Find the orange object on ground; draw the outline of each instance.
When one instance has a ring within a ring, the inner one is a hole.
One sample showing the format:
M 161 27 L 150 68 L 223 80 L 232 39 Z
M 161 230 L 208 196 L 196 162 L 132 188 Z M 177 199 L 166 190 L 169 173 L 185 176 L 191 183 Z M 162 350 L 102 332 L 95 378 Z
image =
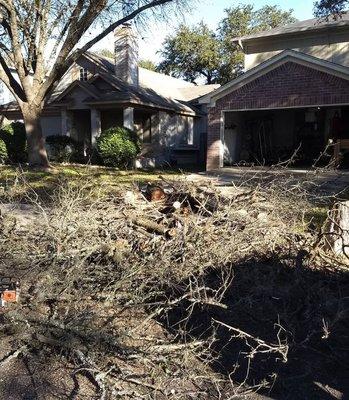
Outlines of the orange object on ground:
M 16 291 L 5 290 L 2 295 L 2 299 L 7 302 L 16 302 L 17 300 L 17 296 Z

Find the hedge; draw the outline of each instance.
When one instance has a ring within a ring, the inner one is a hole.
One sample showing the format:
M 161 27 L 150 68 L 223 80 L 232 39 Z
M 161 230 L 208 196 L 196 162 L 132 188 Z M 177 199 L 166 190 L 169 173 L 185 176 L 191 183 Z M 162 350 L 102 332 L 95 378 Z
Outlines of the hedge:
M 135 159 L 141 148 L 139 139 L 136 133 L 129 129 L 122 127 L 113 127 L 104 131 L 97 140 L 97 150 L 104 164 L 104 165 L 113 167 L 124 168 L 132 167 Z

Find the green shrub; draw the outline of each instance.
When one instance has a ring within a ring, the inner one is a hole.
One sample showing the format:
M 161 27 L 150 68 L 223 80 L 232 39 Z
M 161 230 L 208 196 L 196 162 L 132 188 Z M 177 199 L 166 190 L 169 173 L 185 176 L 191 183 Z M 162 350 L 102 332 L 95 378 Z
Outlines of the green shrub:
M 67 136 L 57 135 L 51 135 L 46 138 L 47 150 L 49 159 L 53 161 L 60 162 L 69 162 L 74 160 L 77 158 L 78 148 L 78 143 L 72 138 Z
M 6 162 L 8 158 L 8 154 L 7 149 L 5 142 L 1 139 L 0 140 L 0 164 L 2 164 Z
M 26 144 L 27 144 L 25 127 L 22 122 L 13 122 L 3 127 L 0 131 L 0 137 L 4 142 L 6 146 L 9 160 L 12 162 L 18 162 L 22 163 L 27 161 L 27 157 Z
M 101 136 L 97 140 L 97 149 L 99 154 L 105 165 L 120 168 L 128 168 L 132 166 L 135 159 L 140 150 L 140 143 L 136 133 L 124 127 L 114 127 L 102 132 Z

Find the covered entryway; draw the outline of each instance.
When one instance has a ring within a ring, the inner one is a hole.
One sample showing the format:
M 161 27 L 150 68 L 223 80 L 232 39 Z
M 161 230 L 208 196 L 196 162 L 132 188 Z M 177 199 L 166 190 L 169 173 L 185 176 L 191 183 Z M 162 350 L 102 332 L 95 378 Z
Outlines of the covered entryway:
M 329 140 L 335 141 L 339 139 L 349 139 L 349 107 L 320 107 L 313 107 L 268 110 L 234 111 L 224 111 L 223 116 L 224 129 L 223 144 L 223 166 L 242 165 L 269 165 L 293 159 L 292 165 L 303 167 L 311 166 L 317 159 L 318 165 L 328 163 L 333 152 L 333 146 L 328 147 Z
M 85 146 L 91 146 L 91 121 L 90 110 L 86 110 L 80 109 L 82 110 L 75 110 L 71 111 L 72 117 L 72 122 L 71 137 L 77 141 Z
M 61 116 L 62 122 L 62 129 L 61 134 L 70 136 L 75 139 L 78 143 L 83 144 L 89 147 L 94 144 L 94 142 L 101 132 L 112 127 L 123 126 L 133 129 L 139 134 L 140 138 L 143 143 L 150 143 L 152 136 L 152 117 L 157 114 L 149 110 L 128 108 L 115 107 L 113 108 L 95 108 L 62 110 Z

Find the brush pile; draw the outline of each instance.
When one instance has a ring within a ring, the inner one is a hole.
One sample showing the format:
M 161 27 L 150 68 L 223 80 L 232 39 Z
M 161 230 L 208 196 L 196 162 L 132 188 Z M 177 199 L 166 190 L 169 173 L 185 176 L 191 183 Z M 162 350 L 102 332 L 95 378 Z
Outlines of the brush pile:
M 246 325 L 248 313 L 255 314 L 252 307 L 258 296 L 261 303 L 258 312 L 266 313 L 261 304 L 268 299 L 273 306 L 284 287 L 288 267 L 293 277 L 296 266 L 300 271 L 311 258 L 311 247 L 315 238 L 308 231 L 303 218 L 310 206 L 300 193 L 270 184 L 266 187 L 236 188 L 226 196 L 212 186 L 179 181 L 173 182 L 162 180 L 159 184 L 118 190 L 111 195 L 99 195 L 85 184 L 77 185 L 62 184 L 49 206 L 43 206 L 35 196 L 32 200 L 33 215 L 19 227 L 13 220 L 15 213 L 3 214 L 0 223 L 0 272 L 21 279 L 21 295 L 18 303 L 12 304 L 1 313 L 0 337 L 4 345 L 0 351 L 1 392 L 7 397 L 16 389 L 18 397 L 32 395 L 39 398 L 138 399 L 200 399 L 227 398 L 255 391 L 271 385 L 270 373 L 250 380 L 236 375 L 236 381 L 231 379 L 236 349 L 232 349 L 230 365 L 226 366 L 223 349 L 232 341 L 242 348 L 245 360 L 268 358 L 278 369 L 287 362 L 290 349 L 290 331 L 295 321 L 286 320 L 289 310 L 269 307 L 271 329 L 267 334 L 255 332 Z M 228 317 L 236 306 L 241 314 L 241 325 L 233 327 Z M 244 286 L 234 286 L 243 266 L 247 269 L 242 280 Z M 271 278 L 271 264 L 286 264 L 282 273 L 279 265 L 275 267 L 275 277 Z M 12 378 L 21 383 L 14 390 Z M 279 290 L 269 288 L 277 283 L 280 279 Z M 265 264 L 265 274 L 259 269 Z

